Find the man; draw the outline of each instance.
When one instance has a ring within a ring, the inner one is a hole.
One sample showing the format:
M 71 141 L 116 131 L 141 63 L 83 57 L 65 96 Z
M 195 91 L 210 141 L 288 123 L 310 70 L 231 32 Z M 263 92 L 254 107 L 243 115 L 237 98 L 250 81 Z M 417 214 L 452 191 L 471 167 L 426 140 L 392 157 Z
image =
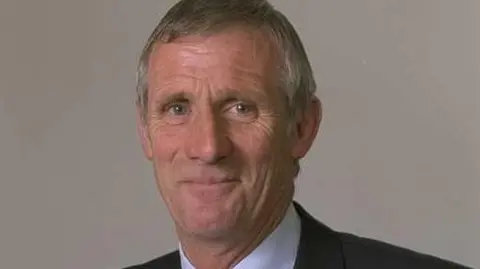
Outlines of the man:
M 293 27 L 284 16 L 264 0 L 182 0 L 170 9 L 149 38 L 140 60 L 137 87 L 138 129 L 145 155 L 152 162 L 159 191 L 174 221 L 179 243 L 179 250 L 132 268 L 199 269 L 243 269 L 378 268 L 465 268 L 452 263 L 380 242 L 333 231 L 314 219 L 298 204 L 293 201 L 295 179 L 299 171 L 299 161 L 308 152 L 316 135 L 321 119 L 321 103 L 314 94 L 316 86 L 310 65 L 301 42 Z

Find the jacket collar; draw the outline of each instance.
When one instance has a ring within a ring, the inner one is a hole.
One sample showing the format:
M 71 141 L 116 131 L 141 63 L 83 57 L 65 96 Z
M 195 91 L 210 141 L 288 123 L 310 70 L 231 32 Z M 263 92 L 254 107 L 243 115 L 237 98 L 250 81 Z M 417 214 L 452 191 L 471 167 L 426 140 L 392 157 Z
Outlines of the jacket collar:
M 318 221 L 307 212 L 301 205 L 294 201 L 294 205 L 301 220 L 301 232 L 300 241 L 295 264 L 294 269 L 308 269 L 312 268 L 333 269 L 345 269 L 342 247 L 340 239 L 337 233 Z

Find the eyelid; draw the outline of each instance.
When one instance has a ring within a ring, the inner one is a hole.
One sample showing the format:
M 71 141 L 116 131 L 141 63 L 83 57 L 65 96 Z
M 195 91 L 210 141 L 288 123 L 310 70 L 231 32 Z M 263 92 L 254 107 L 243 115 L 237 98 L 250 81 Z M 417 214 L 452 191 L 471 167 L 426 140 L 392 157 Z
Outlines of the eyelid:
M 244 116 L 250 116 L 257 115 L 259 111 L 258 110 L 258 105 L 253 102 L 238 101 L 231 103 L 231 105 L 227 106 L 226 111 L 229 113 L 240 114 Z M 236 106 L 240 104 L 243 105 L 245 110 L 246 111 L 240 112 L 236 110 Z M 236 111 L 232 111 L 232 109 L 234 110 Z
M 242 104 L 246 106 L 247 107 L 254 107 L 253 102 L 251 102 L 244 100 L 233 98 L 226 101 L 224 106 L 224 110 L 228 110 L 234 107 L 239 104 Z
M 163 88 L 162 91 L 158 93 L 158 94 L 155 99 L 156 99 L 155 104 L 156 109 L 160 111 L 161 110 L 166 106 L 172 103 L 177 102 L 181 102 L 188 101 L 189 99 L 187 95 L 187 93 L 181 91 L 177 92 L 174 92 L 170 93 L 164 92 Z
M 187 98 L 183 97 L 175 97 L 177 98 L 172 98 L 163 102 L 159 107 L 160 111 L 162 112 L 166 112 L 173 106 L 171 105 L 180 104 L 188 104 L 189 102 L 189 100 Z

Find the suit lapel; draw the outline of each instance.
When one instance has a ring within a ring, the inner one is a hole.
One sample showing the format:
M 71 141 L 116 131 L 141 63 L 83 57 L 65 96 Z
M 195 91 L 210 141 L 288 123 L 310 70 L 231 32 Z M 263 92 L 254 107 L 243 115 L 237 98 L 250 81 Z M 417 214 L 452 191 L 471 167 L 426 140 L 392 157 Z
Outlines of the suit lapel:
M 133 269 L 181 269 L 181 267 L 180 256 L 179 251 L 175 251 L 161 257 L 151 261 L 143 265 L 136 267 L 131 268 Z
M 294 269 L 344 269 L 343 254 L 340 240 L 335 232 L 319 222 L 306 212 L 306 210 L 296 202 L 293 203 L 301 221 L 301 231 L 299 247 L 297 253 L 297 257 L 295 262 Z
M 181 269 L 181 267 L 180 256 L 179 251 L 175 251 L 173 255 L 172 254 L 166 262 L 168 264 L 164 267 L 161 268 L 164 269 Z

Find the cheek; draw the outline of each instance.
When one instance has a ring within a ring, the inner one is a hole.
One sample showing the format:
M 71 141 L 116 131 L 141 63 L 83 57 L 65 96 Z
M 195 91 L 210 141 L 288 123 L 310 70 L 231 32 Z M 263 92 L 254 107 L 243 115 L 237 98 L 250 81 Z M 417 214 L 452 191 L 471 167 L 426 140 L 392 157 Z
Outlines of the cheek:
M 182 143 L 183 133 L 179 128 L 168 126 L 153 122 L 150 129 L 150 135 L 152 143 L 152 147 L 154 163 L 157 170 L 157 173 L 162 174 L 168 172 L 169 167 L 172 163 L 175 156 L 181 147 Z
M 181 146 L 182 140 L 182 133 L 169 126 L 162 125 L 153 121 L 152 122 L 150 130 L 150 134 L 152 145 L 153 161 L 156 184 L 159 192 L 167 205 L 171 205 L 176 196 L 175 178 L 174 160 Z
M 273 141 L 274 135 L 273 129 L 270 122 L 264 121 L 254 122 L 256 123 L 234 126 L 231 129 L 230 138 L 231 136 L 232 141 L 237 147 L 240 152 L 253 161 L 258 161 L 258 159 L 267 154 L 271 145 Z
M 238 150 L 242 155 L 242 179 L 244 188 L 244 193 L 247 203 L 247 207 L 255 211 L 259 211 L 266 204 L 273 204 L 278 201 L 278 197 L 286 194 L 284 190 L 288 188 L 288 179 L 292 165 L 287 161 L 289 158 L 287 132 L 280 124 L 274 125 L 274 121 L 270 122 L 266 121 L 260 121 L 236 131 L 234 137 Z
M 253 174 L 249 175 L 251 181 L 259 181 L 255 178 L 261 179 L 268 174 L 271 173 L 274 168 L 280 165 L 281 157 L 288 157 L 288 141 L 286 135 L 286 128 L 279 124 L 278 120 L 275 118 L 270 118 L 257 121 L 255 123 L 237 127 L 237 128 L 230 133 L 233 141 L 241 155 L 244 162 L 249 166 L 247 170 Z

